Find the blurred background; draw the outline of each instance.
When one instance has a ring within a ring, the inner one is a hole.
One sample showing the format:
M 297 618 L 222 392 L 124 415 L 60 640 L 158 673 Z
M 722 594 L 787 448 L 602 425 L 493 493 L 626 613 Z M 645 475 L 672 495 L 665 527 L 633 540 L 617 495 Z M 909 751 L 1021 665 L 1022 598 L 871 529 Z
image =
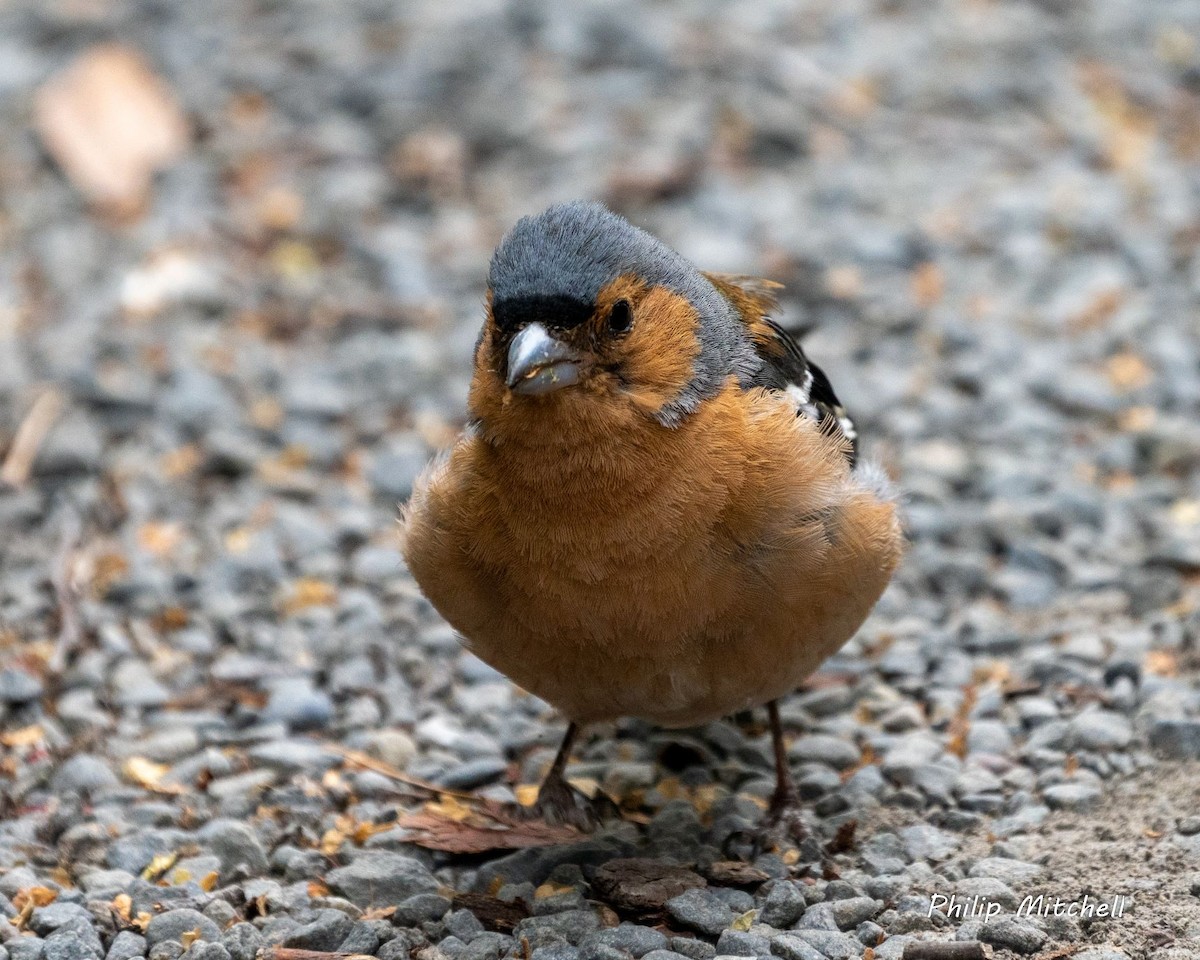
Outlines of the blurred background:
M 1195 565 L 1195 466 L 1200 443 L 1196 300 L 1200 290 L 1200 11 L 1193 2 L 705 2 L 219 2 L 200 4 L 122 0 L 5 1 L 0 18 L 0 450 L 3 454 L 1 621 L 25 640 L 45 635 L 44 526 L 70 500 L 95 532 L 116 536 L 106 575 L 125 577 L 129 603 L 192 610 L 176 580 L 203 591 L 229 531 L 255 532 L 243 558 L 268 592 L 308 565 L 337 580 L 347 572 L 322 545 L 392 544 L 391 514 L 432 450 L 448 442 L 461 421 L 489 251 L 515 218 L 567 197 L 600 198 L 710 269 L 767 276 L 787 284 L 785 324 L 812 332 L 808 344 L 863 427 L 867 455 L 883 461 L 909 492 L 916 554 L 937 545 L 913 603 L 934 605 L 941 596 L 995 596 L 1031 608 L 1051 602 L 1067 570 L 1144 582 L 1151 608 L 1179 598 L 1173 569 Z M 1096 561 L 1096 502 L 1146 473 L 1146 495 L 1176 510 L 1141 523 L 1184 559 L 1152 572 L 1137 551 Z M 1013 547 L 977 525 L 1018 496 L 1022 523 L 1059 543 Z M 357 523 L 313 520 L 320 508 L 359 511 Z
M 1160 911 L 1191 909 L 1172 929 L 1200 931 L 1179 863 L 1195 862 L 1197 840 L 1195 775 L 1155 761 L 1200 757 L 1200 5 L 1193 0 L 586 0 L 0 0 L 0 784 L 0 894 L 85 882 L 89 864 L 113 868 L 88 889 L 203 898 L 195 878 L 272 876 L 292 884 L 271 938 L 284 943 L 323 888 L 304 884 L 369 847 L 433 858 L 390 830 L 409 776 L 510 801 L 539 779 L 560 729 L 550 711 L 462 650 L 407 577 L 397 547 L 397 511 L 425 463 L 461 427 L 489 254 L 514 219 L 565 198 L 599 198 L 711 270 L 749 273 L 785 283 L 783 324 L 800 331 L 859 425 L 864 456 L 883 463 L 905 492 L 910 549 L 895 582 L 859 635 L 785 709 L 793 760 L 826 839 L 853 818 L 869 841 L 840 896 L 898 896 L 950 856 L 946 877 L 972 875 L 990 837 L 1005 882 L 1052 873 L 1064 897 L 1078 878 L 1126 878 L 1166 897 L 1130 922 L 1161 945 Z M 603 857 L 648 837 L 656 856 L 709 859 L 752 823 L 771 781 L 767 739 L 752 727 L 671 734 L 628 721 L 580 746 L 572 770 L 621 802 L 629 819 Z M 495 871 L 418 873 L 404 857 L 393 899 L 450 882 L 490 891 Z M 1106 782 L 1141 772 L 1145 792 L 1095 812 Z M 885 888 L 859 882 L 913 862 L 925 870 Z M 893 910 L 863 936 L 917 929 Z M 1047 932 L 1004 933 L 1027 953 Z M 1095 817 L 1070 834 L 1060 818 L 1087 809 Z M 1081 929 L 1060 923 L 1049 936 L 1073 944 Z
M 81 734 L 107 731 L 105 770 L 149 736 L 166 736 L 150 759 L 170 766 L 201 747 L 181 729 L 256 729 L 267 738 L 320 729 L 422 775 L 466 787 L 495 784 L 523 748 L 554 736 L 542 706 L 496 682 L 421 602 L 396 550 L 396 513 L 420 468 L 461 426 L 489 253 L 513 220 L 563 198 L 599 198 L 711 270 L 751 273 L 786 283 L 784 324 L 800 331 L 860 425 L 865 456 L 882 462 L 906 491 L 911 554 L 874 618 L 830 670 L 873 678 L 944 734 L 969 681 L 1106 688 L 1131 673 L 1162 684 L 1117 709 L 1179 723 L 1200 711 L 1190 686 L 1200 564 L 1200 7 L 1192 0 L 773 0 L 646 2 L 297 0 L 0 0 L 0 615 L 0 720 L 64 747 Z M 1182 756 L 1200 755 L 1200 723 L 1158 738 Z M 58 762 L 17 749 L 27 791 Z

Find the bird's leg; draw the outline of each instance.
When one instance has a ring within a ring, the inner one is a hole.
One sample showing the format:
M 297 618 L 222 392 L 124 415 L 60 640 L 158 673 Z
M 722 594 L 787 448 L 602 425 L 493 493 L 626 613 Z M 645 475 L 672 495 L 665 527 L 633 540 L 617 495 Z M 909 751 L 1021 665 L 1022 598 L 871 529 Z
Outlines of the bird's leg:
M 776 774 L 776 786 L 763 825 L 763 837 L 777 840 L 798 842 L 808 835 L 802 821 L 800 796 L 789 766 L 786 747 L 777 701 L 770 701 L 767 706 L 771 730 Z
M 575 722 L 570 722 L 555 758 L 540 786 L 537 798 L 530 813 L 552 824 L 568 824 L 587 831 L 595 827 L 598 819 L 590 801 L 569 784 L 565 776 L 566 765 L 580 728 Z

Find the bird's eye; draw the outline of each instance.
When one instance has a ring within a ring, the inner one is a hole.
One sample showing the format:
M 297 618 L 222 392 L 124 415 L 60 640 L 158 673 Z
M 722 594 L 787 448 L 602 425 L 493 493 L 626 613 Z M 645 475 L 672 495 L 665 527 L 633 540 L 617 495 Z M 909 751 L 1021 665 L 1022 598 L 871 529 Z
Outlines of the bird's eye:
M 632 325 L 633 317 L 632 308 L 628 300 L 619 299 L 612 306 L 608 320 L 609 329 L 615 333 L 622 333 L 628 331 Z

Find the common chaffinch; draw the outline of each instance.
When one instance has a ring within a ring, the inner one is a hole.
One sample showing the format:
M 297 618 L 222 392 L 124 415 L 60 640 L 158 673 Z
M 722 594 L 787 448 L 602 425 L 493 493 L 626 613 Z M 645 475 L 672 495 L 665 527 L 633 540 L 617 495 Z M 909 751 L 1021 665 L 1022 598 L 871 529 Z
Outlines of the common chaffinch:
M 537 809 L 549 819 L 579 821 L 582 808 L 565 779 L 565 765 L 580 726 L 630 715 L 669 727 L 692 726 L 765 703 L 769 710 L 778 779 L 767 822 L 801 835 L 797 792 L 789 770 L 777 703 L 853 635 L 878 600 L 901 556 L 902 538 L 890 485 L 881 470 L 856 464 L 856 432 L 824 373 L 773 319 L 776 283 L 702 272 L 663 243 L 600 205 L 577 200 L 517 221 L 491 259 L 485 321 L 478 341 L 469 398 L 470 424 L 455 446 L 422 476 L 402 517 L 405 560 L 423 592 L 477 656 L 560 710 L 569 721 L 565 739 L 540 789 Z

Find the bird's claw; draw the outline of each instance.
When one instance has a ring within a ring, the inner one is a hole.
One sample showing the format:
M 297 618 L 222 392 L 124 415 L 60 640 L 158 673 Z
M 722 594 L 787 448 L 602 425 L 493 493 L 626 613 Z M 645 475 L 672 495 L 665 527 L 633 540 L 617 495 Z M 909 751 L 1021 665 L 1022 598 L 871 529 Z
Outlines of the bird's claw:
M 804 823 L 802 804 L 798 795 L 794 790 L 777 791 L 773 796 L 767 811 L 753 837 L 755 854 L 790 846 L 798 847 L 810 834 Z
M 521 808 L 521 815 L 527 819 L 538 819 L 555 826 L 562 825 L 571 826 L 585 832 L 591 832 L 599 825 L 601 817 L 596 804 L 571 785 L 563 777 L 549 775 L 540 787 L 536 801 L 530 806 Z

